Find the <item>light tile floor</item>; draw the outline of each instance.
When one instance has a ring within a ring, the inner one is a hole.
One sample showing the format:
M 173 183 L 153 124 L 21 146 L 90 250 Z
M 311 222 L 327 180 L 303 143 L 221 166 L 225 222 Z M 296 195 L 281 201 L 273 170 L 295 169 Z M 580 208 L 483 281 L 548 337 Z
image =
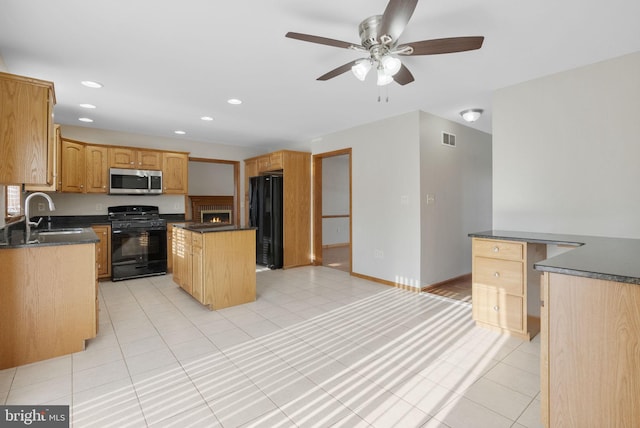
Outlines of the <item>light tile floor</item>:
M 257 273 L 257 302 L 217 311 L 208 311 L 177 287 L 169 276 L 100 284 L 100 329 L 98 337 L 88 342 L 85 352 L 0 371 L 0 402 L 7 404 L 70 404 L 73 427 L 406 427 L 539 427 L 539 341 L 524 342 L 473 326 L 470 304 L 424 293 L 412 293 L 351 277 L 347 273 L 324 267 L 309 267 Z

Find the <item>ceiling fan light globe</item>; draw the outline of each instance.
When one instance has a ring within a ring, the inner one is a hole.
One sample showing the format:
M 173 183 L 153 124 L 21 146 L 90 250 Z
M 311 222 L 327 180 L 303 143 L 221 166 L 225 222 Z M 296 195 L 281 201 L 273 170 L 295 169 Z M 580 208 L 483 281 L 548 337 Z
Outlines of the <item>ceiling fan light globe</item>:
M 400 69 L 402 65 L 401 61 L 397 58 L 390 55 L 386 55 L 381 59 L 381 63 L 385 73 L 390 76 L 397 74 Z
M 386 73 L 383 68 L 379 68 L 378 70 L 377 81 L 377 85 L 380 86 L 384 86 L 389 84 L 393 81 L 393 77 L 390 75 L 386 74 Z
M 367 60 L 361 60 L 356 63 L 351 69 L 356 78 L 361 81 L 364 81 L 368 73 L 371 68 L 371 63 Z

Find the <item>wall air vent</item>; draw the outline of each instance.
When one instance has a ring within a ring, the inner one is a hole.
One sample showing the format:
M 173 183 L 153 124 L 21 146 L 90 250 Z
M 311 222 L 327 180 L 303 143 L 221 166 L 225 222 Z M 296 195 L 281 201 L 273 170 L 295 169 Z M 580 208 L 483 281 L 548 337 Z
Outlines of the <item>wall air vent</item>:
M 456 146 L 456 136 L 453 134 L 442 131 L 442 144 L 447 146 L 454 147 Z

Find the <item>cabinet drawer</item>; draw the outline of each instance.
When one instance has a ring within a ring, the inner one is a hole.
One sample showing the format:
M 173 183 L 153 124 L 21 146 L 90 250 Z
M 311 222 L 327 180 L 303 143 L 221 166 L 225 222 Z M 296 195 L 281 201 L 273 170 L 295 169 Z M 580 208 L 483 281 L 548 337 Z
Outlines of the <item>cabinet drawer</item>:
M 506 293 L 522 296 L 524 292 L 524 281 L 523 262 L 517 261 L 504 260 L 481 257 L 474 257 L 474 262 L 473 283 L 492 286 Z
M 472 297 L 473 303 L 472 307 L 474 320 L 514 331 L 523 331 L 523 299 L 518 297 L 499 292 L 496 288 L 490 287 L 485 287 L 473 284 Z
M 473 255 L 478 256 L 503 259 L 512 260 L 523 260 L 524 256 L 524 243 L 504 241 L 493 240 L 473 239 Z

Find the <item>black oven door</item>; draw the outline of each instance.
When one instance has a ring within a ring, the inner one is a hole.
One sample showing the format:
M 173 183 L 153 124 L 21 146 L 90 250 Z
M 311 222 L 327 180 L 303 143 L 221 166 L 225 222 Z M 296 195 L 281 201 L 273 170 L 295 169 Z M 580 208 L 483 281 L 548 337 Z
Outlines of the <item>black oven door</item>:
M 124 229 L 112 228 L 112 281 L 154 275 L 165 274 L 167 269 L 167 249 L 166 228 L 128 228 Z

